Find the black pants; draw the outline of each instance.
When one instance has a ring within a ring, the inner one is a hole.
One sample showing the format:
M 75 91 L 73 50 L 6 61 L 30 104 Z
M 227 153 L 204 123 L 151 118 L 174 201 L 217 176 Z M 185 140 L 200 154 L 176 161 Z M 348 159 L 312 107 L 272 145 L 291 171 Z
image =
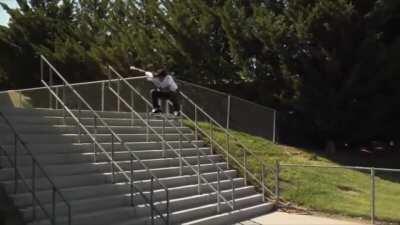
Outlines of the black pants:
M 156 89 L 152 89 L 150 93 L 151 93 L 153 108 L 158 109 L 160 109 L 159 101 L 160 99 L 169 100 L 172 102 L 174 111 L 180 111 L 179 96 L 179 92 L 178 90 L 174 92 L 170 91 L 166 92 L 162 92 Z

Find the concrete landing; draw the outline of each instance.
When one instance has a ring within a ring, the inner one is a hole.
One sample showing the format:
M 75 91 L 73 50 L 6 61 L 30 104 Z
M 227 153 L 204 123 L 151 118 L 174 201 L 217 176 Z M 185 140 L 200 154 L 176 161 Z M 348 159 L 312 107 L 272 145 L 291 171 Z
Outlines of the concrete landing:
M 291 214 L 283 212 L 275 212 L 263 216 L 257 217 L 253 219 L 236 224 L 237 225 L 366 225 L 365 223 L 359 222 L 355 222 L 337 219 L 328 218 L 324 217 L 308 215 Z

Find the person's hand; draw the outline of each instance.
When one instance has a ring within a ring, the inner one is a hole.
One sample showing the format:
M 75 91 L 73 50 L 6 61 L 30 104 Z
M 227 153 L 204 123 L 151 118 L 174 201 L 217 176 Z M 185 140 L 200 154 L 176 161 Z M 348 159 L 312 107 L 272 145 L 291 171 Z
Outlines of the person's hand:
M 149 78 L 153 78 L 154 76 L 152 72 L 145 72 L 146 77 Z

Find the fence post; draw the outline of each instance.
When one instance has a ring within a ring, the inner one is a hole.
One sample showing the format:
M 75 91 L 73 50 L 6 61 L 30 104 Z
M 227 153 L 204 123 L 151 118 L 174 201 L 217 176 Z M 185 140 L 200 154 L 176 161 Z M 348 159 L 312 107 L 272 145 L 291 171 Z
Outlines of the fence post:
M 227 167 L 229 170 L 229 165 L 230 149 L 230 139 L 229 134 L 230 133 L 226 132 L 227 144 L 227 152 L 226 157 Z
M 242 149 L 243 153 L 243 165 L 244 169 L 243 173 L 244 179 L 244 184 L 246 187 L 247 183 L 247 161 L 246 152 L 247 154 L 246 150 Z
M 275 180 L 276 184 L 275 188 L 276 202 L 278 204 L 279 204 L 280 194 L 280 181 L 279 177 L 280 173 L 280 166 L 279 161 L 276 161 L 276 169 Z
M 372 167 L 370 173 L 371 171 L 371 224 L 375 224 L 375 168 Z
M 227 112 L 226 125 L 226 129 L 229 129 L 230 125 L 230 119 L 231 103 L 231 95 L 228 95 L 227 106 Z
M 277 131 L 276 124 L 277 116 L 277 112 L 278 111 L 274 110 L 273 117 L 273 135 L 272 139 L 273 143 L 277 144 L 275 143 L 277 143 L 276 140 L 276 129 Z
M 264 164 L 260 165 L 262 166 L 261 171 L 261 176 L 262 194 L 263 196 L 262 195 L 262 200 L 264 203 L 266 199 L 265 198 L 265 166 Z

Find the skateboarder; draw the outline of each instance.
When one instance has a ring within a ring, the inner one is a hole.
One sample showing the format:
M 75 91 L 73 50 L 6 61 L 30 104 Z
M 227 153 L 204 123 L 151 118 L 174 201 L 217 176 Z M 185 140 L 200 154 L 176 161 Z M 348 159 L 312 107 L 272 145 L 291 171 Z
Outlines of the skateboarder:
M 145 72 L 146 79 L 154 84 L 156 88 L 151 90 L 152 103 L 153 105 L 152 113 L 162 113 L 159 103 L 160 99 L 170 100 L 173 105 L 173 116 L 180 116 L 179 92 L 178 87 L 172 76 L 168 74 L 166 70 L 162 69 L 155 73 L 149 72 Z

